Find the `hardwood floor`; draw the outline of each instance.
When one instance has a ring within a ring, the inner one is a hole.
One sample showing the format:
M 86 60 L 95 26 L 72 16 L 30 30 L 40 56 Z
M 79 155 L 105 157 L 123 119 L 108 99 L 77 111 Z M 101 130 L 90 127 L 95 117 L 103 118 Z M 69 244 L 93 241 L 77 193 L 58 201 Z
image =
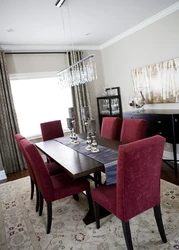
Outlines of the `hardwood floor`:
M 179 176 L 176 178 L 173 170 L 163 162 L 162 166 L 161 179 L 163 179 L 174 184 L 179 185 Z M 24 170 L 17 173 L 9 174 L 7 176 L 7 181 L 10 181 L 15 180 L 21 178 L 22 178 L 29 175 L 28 170 Z M 179 173 L 179 169 L 178 167 L 178 171 Z
M 173 169 L 170 168 L 167 164 L 163 162 L 162 166 L 161 179 L 163 179 L 174 184 L 179 185 L 179 165 L 178 168 L 178 177 L 175 177 L 175 175 Z
M 15 173 L 11 174 L 7 174 L 7 181 L 11 181 L 22 178 L 28 176 L 29 176 L 28 170 L 22 170 L 22 171 Z

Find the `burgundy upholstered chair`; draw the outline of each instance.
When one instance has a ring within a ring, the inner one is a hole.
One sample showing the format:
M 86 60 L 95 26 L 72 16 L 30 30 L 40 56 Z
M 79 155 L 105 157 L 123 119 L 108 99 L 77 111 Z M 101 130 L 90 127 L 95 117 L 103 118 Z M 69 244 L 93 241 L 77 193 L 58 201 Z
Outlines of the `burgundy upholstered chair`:
M 127 143 L 132 142 L 145 138 L 146 136 L 147 121 L 143 119 L 123 119 L 121 133 L 120 137 L 120 141 Z
M 119 140 L 120 139 L 120 135 L 122 123 L 122 119 L 118 117 L 104 117 L 102 121 L 101 134 L 102 137 L 104 137 L 115 140 Z
M 63 137 L 64 135 L 61 123 L 61 120 L 56 120 L 52 121 L 46 122 L 40 124 L 42 135 L 43 142 L 44 141 L 49 140 L 60 137 Z
M 51 176 L 50 177 L 49 172 L 39 152 L 35 146 L 30 142 L 25 139 L 20 141 L 21 144 L 25 150 L 32 167 L 35 174 L 37 185 L 40 192 L 40 215 L 42 214 L 43 206 L 43 198 L 44 198 L 47 204 L 47 234 L 50 233 L 52 220 L 52 202 L 59 199 L 75 194 L 76 194 L 85 190 L 88 195 L 89 206 L 91 207 L 90 204 L 91 204 L 90 200 L 90 185 L 88 181 L 83 179 L 77 180 L 72 179 L 67 173 L 62 173 L 57 175 Z
M 61 120 L 53 120 L 55 121 L 44 122 L 40 124 L 41 131 L 42 135 L 42 140 L 45 141 L 60 137 L 63 137 L 64 135 L 61 123 Z M 47 162 L 53 162 L 53 160 L 48 157 L 47 158 Z
M 20 142 L 22 140 L 26 138 L 20 134 L 15 134 L 14 137 L 23 155 L 28 168 L 28 170 L 31 182 L 31 194 L 30 198 L 33 199 L 34 191 L 34 184 L 36 187 L 36 211 L 38 211 L 39 205 L 39 201 L 38 188 L 37 188 L 35 175 L 32 168 L 25 151 L 23 147 Z M 45 163 L 49 172 L 50 175 L 54 175 L 63 172 L 63 168 L 61 166 L 54 163 Z
M 160 177 L 163 152 L 166 139 L 158 135 L 155 136 L 150 137 L 120 146 L 118 152 L 118 159 L 116 183 L 108 186 L 101 186 L 91 191 L 93 202 L 94 200 L 94 205 L 96 220 L 96 225 L 98 229 L 100 227 L 99 214 L 99 205 L 100 205 L 112 213 L 122 221 L 123 230 L 127 247 L 128 250 L 133 250 L 131 234 L 129 223 L 130 219 L 150 208 L 154 208 L 154 213 L 158 228 L 163 242 L 167 242 L 162 221 L 160 205 Z

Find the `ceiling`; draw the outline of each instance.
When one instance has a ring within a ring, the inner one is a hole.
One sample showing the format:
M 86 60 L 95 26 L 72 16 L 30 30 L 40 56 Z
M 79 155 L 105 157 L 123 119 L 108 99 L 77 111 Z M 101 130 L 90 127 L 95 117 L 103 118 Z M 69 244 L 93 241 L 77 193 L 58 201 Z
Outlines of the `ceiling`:
M 66 1 L 61 8 L 55 7 L 56 0 L 32 0 L 28 1 L 22 0 L 0 0 L 0 46 L 6 48 L 13 48 L 13 46 L 17 46 L 21 47 L 26 46 L 36 46 L 57 47 L 70 45 L 71 46 L 99 47 L 136 26 L 148 19 L 153 17 L 163 11 L 167 11 L 170 6 L 170 9 L 179 3 L 179 0 L 105 0 L 66 0 Z

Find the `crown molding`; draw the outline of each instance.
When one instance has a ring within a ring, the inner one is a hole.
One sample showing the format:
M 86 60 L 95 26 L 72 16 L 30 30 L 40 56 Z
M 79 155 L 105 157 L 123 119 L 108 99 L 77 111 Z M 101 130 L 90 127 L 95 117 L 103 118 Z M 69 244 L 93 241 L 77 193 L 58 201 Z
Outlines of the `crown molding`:
M 176 11 L 179 9 L 179 2 L 177 2 L 164 10 L 149 18 L 137 25 L 123 33 L 117 36 L 112 39 L 101 45 L 100 46 L 100 50 L 101 50 L 117 42 L 130 35 L 131 35 L 136 32 L 159 20 Z
M 51 52 L 64 52 L 72 50 L 84 50 L 82 51 L 89 50 L 100 50 L 100 47 L 98 46 L 73 46 L 73 49 L 72 46 L 68 46 L 52 45 L 17 45 L 13 44 L 11 45 L 0 45 L 0 49 L 2 49 L 6 52 L 48 52 L 46 51 Z

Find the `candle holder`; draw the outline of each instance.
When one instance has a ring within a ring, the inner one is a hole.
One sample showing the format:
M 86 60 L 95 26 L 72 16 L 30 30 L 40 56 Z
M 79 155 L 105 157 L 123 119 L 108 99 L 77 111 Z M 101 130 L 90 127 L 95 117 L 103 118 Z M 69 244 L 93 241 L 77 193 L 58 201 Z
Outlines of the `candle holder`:
M 95 134 L 93 134 L 91 135 L 92 139 L 91 148 L 91 152 L 95 152 L 93 153 L 98 152 L 99 152 L 99 148 L 97 148 L 98 145 L 95 138 Z
M 79 144 L 78 138 L 77 134 L 76 134 L 74 129 L 75 127 L 75 119 L 72 119 L 72 137 L 71 142 L 74 144 Z
M 97 147 L 98 145 L 95 138 L 96 132 L 96 123 L 95 119 L 92 119 L 88 121 L 88 132 L 91 136 L 91 146 L 90 144 L 91 148 L 91 152 L 99 152 L 99 149 Z
M 87 147 L 84 149 L 88 150 L 91 150 L 91 135 L 89 132 L 87 135 L 86 141 Z

